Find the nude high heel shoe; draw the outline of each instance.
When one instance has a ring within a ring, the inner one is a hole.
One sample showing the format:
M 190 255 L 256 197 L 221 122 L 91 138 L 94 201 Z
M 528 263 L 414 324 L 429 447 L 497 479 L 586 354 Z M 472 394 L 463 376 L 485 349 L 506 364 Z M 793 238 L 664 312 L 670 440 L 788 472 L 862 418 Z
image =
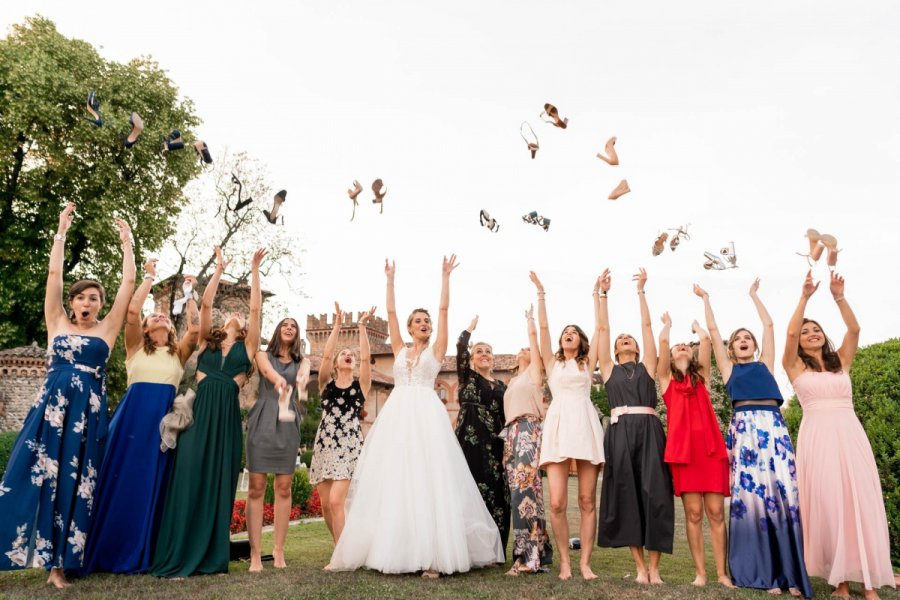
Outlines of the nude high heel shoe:
M 657 238 L 653 244 L 652 249 L 652 256 L 658 256 L 663 252 L 665 248 L 665 243 L 668 238 L 668 233 L 662 232 Z
M 837 247 L 838 242 L 834 236 L 829 234 L 824 234 L 820 236 L 820 241 L 823 248 L 827 249 L 827 265 L 832 272 L 835 269 L 839 251 Z M 818 255 L 821 256 L 821 250 Z
M 809 253 L 805 255 L 798 253 L 797 254 L 801 256 L 806 257 L 810 266 L 814 266 L 816 262 L 820 259 L 825 248 L 822 243 L 822 235 L 816 230 L 811 228 L 807 229 L 806 236 L 809 242 Z

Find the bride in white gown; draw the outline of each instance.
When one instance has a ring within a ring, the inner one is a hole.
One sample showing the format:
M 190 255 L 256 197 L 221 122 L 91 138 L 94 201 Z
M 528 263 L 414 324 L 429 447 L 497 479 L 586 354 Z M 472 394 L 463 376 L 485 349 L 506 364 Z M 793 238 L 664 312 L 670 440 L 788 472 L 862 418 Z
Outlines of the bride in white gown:
M 401 338 L 394 297 L 394 264 L 385 263 L 390 340 L 395 357 L 393 371 L 395 386 L 366 439 L 353 476 L 346 506 L 346 523 L 327 569 L 338 571 L 353 570 L 363 566 L 386 573 L 403 573 L 423 571 L 425 576 L 467 571 L 472 568 L 505 561 L 499 531 L 483 502 L 449 422 L 446 410 L 433 388 L 447 349 L 447 314 L 449 302 L 449 275 L 457 265 L 455 255 L 443 260 L 441 296 L 435 344 L 428 346 L 433 326 L 425 309 L 415 309 L 406 323 L 414 344 L 406 348 Z

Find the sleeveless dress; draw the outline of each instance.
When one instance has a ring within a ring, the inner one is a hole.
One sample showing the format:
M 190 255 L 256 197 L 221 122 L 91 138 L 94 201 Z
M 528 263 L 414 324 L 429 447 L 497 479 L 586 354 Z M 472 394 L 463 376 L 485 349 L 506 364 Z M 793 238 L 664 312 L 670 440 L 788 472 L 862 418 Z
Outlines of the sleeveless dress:
M 161 577 L 189 576 L 195 573 L 212 573 L 227 572 L 230 552 L 230 523 L 240 466 L 242 438 L 240 409 L 238 396 L 240 389 L 233 377 L 249 370 L 251 365 L 243 341 L 237 341 L 223 357 L 221 350 L 204 349 L 198 358 L 197 370 L 207 375 L 198 385 L 193 407 L 193 425 L 181 433 L 168 487 L 158 539 L 152 561 L 151 574 Z
M 551 541 L 547 531 L 539 453 L 542 436 L 542 386 L 534 384 L 526 370 L 511 379 L 504 395 L 504 412 L 507 417 L 507 425 L 500 435 L 504 440 L 504 464 L 512 511 L 512 531 L 514 537 L 512 551 L 514 563 L 533 572 L 546 572 L 552 562 L 553 551 Z
M 777 406 L 745 404 L 734 409 L 725 445 L 730 452 L 731 492 L 728 560 L 733 582 L 738 586 L 762 589 L 798 589 L 807 597 L 814 595 L 804 564 L 803 537 L 799 508 L 797 472 L 793 445 L 782 413 Z M 783 399 L 774 377 L 763 362 L 735 363 L 726 386 L 732 401 L 776 400 L 781 406 Z
M 798 437 L 797 466 L 799 488 L 800 512 L 804 521 L 803 534 L 806 567 L 810 575 L 822 577 L 834 586 L 843 581 L 862 582 L 866 588 L 895 587 L 895 582 L 891 564 L 888 528 L 880 480 L 870 443 L 853 407 L 851 378 L 845 373 L 803 371 L 792 383 L 804 411 Z
M 576 359 L 570 359 L 564 362 L 555 360 L 547 381 L 553 397 L 544 420 L 540 457 L 541 468 L 550 463 L 559 463 L 571 459 L 586 460 L 596 465 L 604 463 L 604 436 L 597 412 L 590 400 L 591 370 L 586 366 L 580 371 Z
M 101 466 L 108 423 L 105 366 L 111 350 L 102 338 L 70 334 L 55 336 L 48 351 L 49 365 L 46 378 L 27 416 L 12 449 L 5 474 L 0 482 L 0 548 L 3 552 L 0 570 L 10 570 L 28 567 L 78 570 L 82 565 L 98 470 Z
M 498 528 L 485 506 L 448 421 L 446 410 L 434 390 L 435 379 L 441 368 L 430 347 L 424 349 L 417 360 L 408 360 L 405 346 L 397 355 L 393 369 L 395 386 L 368 435 L 354 473 L 348 496 L 346 522 L 331 559 L 331 569 L 339 571 L 354 570 L 363 566 L 386 573 L 404 573 L 431 569 L 447 574 L 504 561 Z
M 504 442 L 499 436 L 505 425 L 504 402 L 505 385 L 501 380 L 490 381 L 470 368 L 469 338 L 472 333 L 464 329 L 457 340 L 457 368 L 460 409 L 455 429 L 455 433 L 485 504 L 499 529 L 504 550 L 508 543 L 510 523 L 510 497 L 503 466 Z
M 619 417 L 617 422 L 609 425 L 604 440 L 606 463 L 603 473 L 598 524 L 598 545 L 602 547 L 638 546 L 654 551 L 672 554 L 674 531 L 674 502 L 671 475 L 664 461 L 666 438 L 660 419 L 656 414 L 626 414 Z M 610 408 L 630 406 L 655 408 L 657 403 L 656 384 L 642 362 L 614 365 L 612 373 L 605 384 Z
M 98 571 L 128 574 L 146 572 L 149 568 L 162 510 L 162 506 L 173 453 L 161 451 L 159 423 L 171 408 L 183 370 L 178 354 L 169 354 L 168 348 L 159 348 L 150 355 L 142 348 L 126 361 L 129 386 L 110 423 L 105 459 L 99 475 L 95 496 L 96 500 L 89 533 L 83 575 Z
M 665 459 L 671 469 L 675 495 L 680 496 L 685 492 L 730 494 L 728 457 L 724 441 L 713 410 L 706 385 L 698 380 L 695 386 L 687 375 L 681 382 L 672 377 L 663 397 L 667 408 L 668 432 Z
M 346 388 L 339 388 L 333 380 L 328 383 L 322 393 L 322 418 L 318 427 L 314 443 L 314 450 L 310 467 L 310 484 L 315 485 L 325 480 L 350 480 L 356 467 L 357 461 L 363 445 L 363 437 L 360 424 L 360 414 L 365 401 L 358 380 L 354 379 L 351 385 Z
M 247 468 L 252 473 L 293 474 L 296 468 L 298 451 L 300 444 L 300 418 L 295 401 L 298 393 L 296 389 L 292 392 L 291 405 L 295 417 L 293 422 L 282 422 L 278 421 L 279 407 L 279 394 L 269 380 L 260 376 L 257 400 L 249 412 L 248 419 L 246 448 Z M 268 353 L 269 362 L 274 370 L 290 385 L 294 387 L 300 363 L 292 361 L 283 364 L 274 354 Z

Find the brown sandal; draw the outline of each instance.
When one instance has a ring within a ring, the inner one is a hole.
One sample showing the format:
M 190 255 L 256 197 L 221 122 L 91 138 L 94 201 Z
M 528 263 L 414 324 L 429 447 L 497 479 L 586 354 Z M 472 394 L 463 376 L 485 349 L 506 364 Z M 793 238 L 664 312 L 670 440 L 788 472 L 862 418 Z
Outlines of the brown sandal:
M 526 143 L 529 151 L 531 152 L 532 159 L 534 159 L 537 151 L 539 148 L 539 141 L 533 129 L 528 122 L 523 122 L 520 126 L 520 135 Z M 524 130 L 526 125 L 530 133 L 530 139 L 526 134 Z
M 546 122 L 550 123 L 559 128 L 564 129 L 567 127 L 568 119 L 560 119 L 557 108 L 553 105 L 549 103 L 545 103 L 544 107 L 544 111 L 539 117 Z M 551 120 L 544 119 L 544 115 L 548 116 Z

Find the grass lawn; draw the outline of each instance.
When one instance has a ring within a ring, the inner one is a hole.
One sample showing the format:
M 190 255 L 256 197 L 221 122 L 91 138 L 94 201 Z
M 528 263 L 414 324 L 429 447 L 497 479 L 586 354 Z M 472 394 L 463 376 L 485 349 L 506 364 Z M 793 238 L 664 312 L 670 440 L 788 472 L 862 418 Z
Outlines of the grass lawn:
M 554 573 L 512 578 L 503 576 L 504 568 L 489 568 L 429 581 L 415 575 L 386 575 L 362 570 L 354 573 L 325 573 L 321 568 L 329 560 L 332 544 L 324 522 L 303 523 L 290 529 L 286 550 L 287 570 L 274 570 L 268 562 L 262 575 L 247 573 L 247 563 L 234 562 L 228 575 L 195 577 L 180 581 L 166 581 L 147 576 L 92 575 L 61 593 L 45 585 L 45 571 L 31 570 L 0 574 L 0 597 L 9 598 L 63 597 L 68 598 L 222 598 L 308 598 L 335 599 L 358 598 L 481 598 L 493 600 L 509 599 L 604 598 L 671 598 L 685 600 L 714 599 L 770 598 L 765 592 L 745 589 L 730 591 L 712 582 L 702 589 L 691 586 L 694 574 L 684 532 L 684 520 L 680 502 L 676 498 L 675 554 L 662 556 L 661 571 L 666 586 L 641 587 L 630 581 L 635 573 L 628 549 L 594 549 L 592 563 L 599 580 L 587 583 L 577 576 L 567 583 L 559 581 Z M 576 497 L 575 478 L 570 478 L 569 520 L 572 536 L 577 535 L 578 520 L 577 507 L 572 501 Z M 823 580 L 813 579 L 816 598 L 829 598 L 831 589 Z M 707 539 L 707 569 L 712 579 L 716 573 Z M 900 600 L 900 592 L 886 589 L 881 592 L 882 599 Z M 272 549 L 270 533 L 264 536 L 264 554 Z M 861 589 L 853 585 L 853 598 L 862 598 Z M 573 565 L 577 573 L 578 552 L 573 552 Z

